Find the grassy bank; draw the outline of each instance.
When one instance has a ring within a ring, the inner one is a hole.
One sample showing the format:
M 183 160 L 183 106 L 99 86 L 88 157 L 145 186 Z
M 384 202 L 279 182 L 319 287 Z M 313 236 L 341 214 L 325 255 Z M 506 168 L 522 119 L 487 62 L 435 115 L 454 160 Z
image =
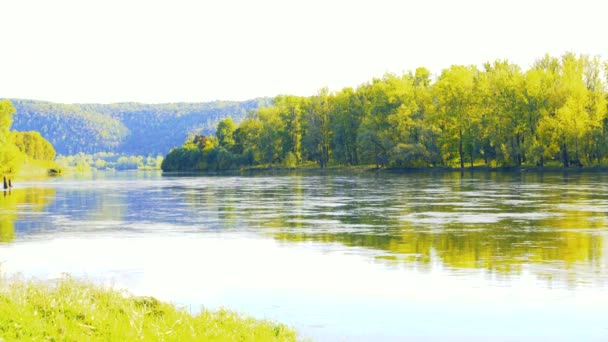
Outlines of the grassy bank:
M 213 312 L 205 311 L 195 316 L 173 305 L 161 302 L 151 297 L 133 297 L 123 292 L 104 288 L 96 285 L 66 278 L 54 283 L 19 280 L 21 279 L 0 280 L 0 341 L 18 341 L 22 340 L 37 341 L 133 341 L 137 340 L 154 341 L 294 341 L 296 334 L 293 330 L 281 324 L 243 317 L 232 312 L 221 310 Z
M 17 173 L 15 178 L 18 179 L 39 178 L 46 177 L 50 175 L 50 170 L 60 171 L 58 172 L 61 173 L 61 169 L 55 162 L 51 161 L 45 161 L 37 160 L 30 158 L 26 157 L 20 167 Z

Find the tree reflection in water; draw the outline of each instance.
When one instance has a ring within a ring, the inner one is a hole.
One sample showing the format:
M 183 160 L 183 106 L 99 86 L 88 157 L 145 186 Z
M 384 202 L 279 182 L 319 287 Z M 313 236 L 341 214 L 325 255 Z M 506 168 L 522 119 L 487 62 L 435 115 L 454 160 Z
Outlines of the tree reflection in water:
M 51 188 L 36 188 L 14 189 L 5 192 L 0 198 L 0 243 L 7 243 L 15 240 L 15 222 L 18 218 L 18 214 L 20 207 L 28 206 L 27 212 L 42 212 L 48 204 L 53 200 L 55 194 L 55 190 Z

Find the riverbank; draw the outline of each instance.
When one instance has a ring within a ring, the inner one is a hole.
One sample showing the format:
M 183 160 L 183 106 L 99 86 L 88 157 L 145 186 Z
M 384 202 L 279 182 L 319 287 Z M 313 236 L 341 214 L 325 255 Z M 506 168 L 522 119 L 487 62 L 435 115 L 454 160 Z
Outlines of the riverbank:
M 415 168 L 378 168 L 373 165 L 347 166 L 330 166 L 325 168 L 321 168 L 316 166 L 308 166 L 293 168 L 272 166 L 258 166 L 231 170 L 213 171 L 204 171 L 200 170 L 192 171 L 163 171 L 164 174 L 180 174 L 191 175 L 195 174 L 208 175 L 274 175 L 293 174 L 318 175 L 327 174 L 364 174 L 375 173 L 380 174 L 384 173 L 393 174 L 439 173 L 550 173 L 579 173 L 608 172 L 608 165 L 597 165 L 585 167 L 572 167 L 566 168 L 554 165 L 542 167 L 533 166 L 505 167 L 478 166 L 461 168 L 457 167 L 449 167 L 443 166 L 437 167 Z
M 182 341 L 205 340 L 254 341 L 294 341 L 296 337 L 295 331 L 285 325 L 263 320 L 248 318 L 226 310 L 204 311 L 197 315 L 192 315 L 184 309 L 157 300 L 151 297 L 135 297 L 123 292 L 68 278 L 64 278 L 56 282 L 42 282 L 18 279 L 0 279 L 0 341 L 27 340 L 122 341 L 144 340 L 149 341 Z
M 26 158 L 20 166 L 16 174 L 12 178 L 18 180 L 34 178 L 43 178 L 49 176 L 55 176 L 63 174 L 63 169 L 53 161 L 49 161 L 37 160 L 30 158 Z

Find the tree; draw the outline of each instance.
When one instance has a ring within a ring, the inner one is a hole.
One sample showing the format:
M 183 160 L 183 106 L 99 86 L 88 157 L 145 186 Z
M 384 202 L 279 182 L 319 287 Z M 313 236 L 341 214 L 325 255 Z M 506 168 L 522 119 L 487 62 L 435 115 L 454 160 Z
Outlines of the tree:
M 523 93 L 524 81 L 524 76 L 519 67 L 506 61 L 496 61 L 484 65 L 484 71 L 479 74 L 477 85 L 477 92 L 481 124 L 480 138 L 482 142 L 481 152 L 487 164 L 491 160 L 507 165 L 520 165 L 526 161 L 526 156 L 524 143 L 531 140 L 531 126 L 536 125 L 536 121 L 532 122 L 528 121 Z
M 303 111 L 302 107 L 305 101 L 302 98 L 294 96 L 280 96 L 275 99 L 274 103 L 279 111 L 281 119 L 285 126 L 283 131 L 284 137 L 282 138 L 284 154 L 292 153 L 297 163 L 301 163 L 302 159 L 303 118 Z
M 13 141 L 13 136 L 10 131 L 13 120 L 13 114 L 15 113 L 15 109 L 10 101 L 6 100 L 0 100 L 0 174 L 1 176 L 16 174 L 17 168 L 20 164 L 21 155 L 19 150 Z
M 589 116 L 589 129 L 583 146 L 585 155 L 584 156 L 585 161 L 591 162 L 594 160 L 600 164 L 602 156 L 607 152 L 605 134 L 606 120 L 608 113 L 608 102 L 606 96 L 606 87 L 602 80 L 602 69 L 601 62 L 598 57 L 592 58 L 583 55 L 583 78 L 587 92 L 585 108 Z
M 260 151 L 263 163 L 280 163 L 284 155 L 283 147 L 283 143 L 285 124 L 282 120 L 278 108 L 274 107 L 262 108 L 258 110 L 257 117 L 262 124 L 262 128 L 259 136 L 258 147 Z
M 564 167 L 569 167 L 572 162 L 579 166 L 595 158 L 592 152 L 594 144 L 597 152 L 598 145 L 602 140 L 604 120 L 606 116 L 606 107 L 605 90 L 601 82 L 599 61 L 594 61 L 584 56 L 577 56 L 568 52 L 560 60 L 547 56 L 536 63 L 535 69 L 544 74 L 545 80 L 545 93 L 542 98 L 544 111 L 539 122 L 539 132 L 541 143 L 545 151 L 545 156 L 560 160 Z
M 352 88 L 345 88 L 333 97 L 333 111 L 330 120 L 333 141 L 333 157 L 337 162 L 346 164 L 355 165 L 359 164 L 359 159 L 358 132 L 363 115 L 363 96 L 359 91 L 355 92 Z
M 530 129 L 531 138 L 527 145 L 527 154 L 529 158 L 533 163 L 543 167 L 547 158 L 553 159 L 560 149 L 557 142 L 555 127 L 553 122 L 557 108 L 559 108 L 558 98 L 556 89 L 559 75 L 559 61 L 547 55 L 536 62 L 532 68 L 525 73 L 523 91 L 526 120 Z
M 243 163 L 247 165 L 253 165 L 262 161 L 262 155 L 260 141 L 263 125 L 261 121 L 254 117 L 249 117 L 242 121 L 238 128 L 234 131 L 235 145 L 233 149 L 234 153 L 243 156 Z
M 321 168 L 325 168 L 329 162 L 331 149 L 331 141 L 330 116 L 331 108 L 330 97 L 328 89 L 324 88 L 315 96 L 313 96 L 307 106 L 306 114 L 306 133 L 303 138 L 303 142 L 306 148 L 309 158 L 316 161 Z
M 426 69 L 419 69 L 417 74 L 405 74 L 400 77 L 390 74 L 385 75 L 382 79 L 375 79 L 373 83 L 366 87 L 366 100 L 365 115 L 359 128 L 359 136 L 362 154 L 367 161 L 375 163 L 379 167 L 389 163 L 393 166 L 402 167 L 414 166 L 419 167 L 431 165 L 434 161 L 432 155 L 427 148 L 432 140 L 426 140 L 429 136 L 424 126 L 424 117 L 431 101 L 428 90 Z
M 226 149 L 231 149 L 235 143 L 234 139 L 233 134 L 236 129 L 236 126 L 233 121 L 232 118 L 228 117 L 220 121 L 217 126 L 216 132 L 216 136 L 218 140 L 220 146 Z
M 416 122 L 411 133 L 412 140 L 415 144 L 424 149 L 424 153 L 427 158 L 428 163 L 434 166 L 441 162 L 441 154 L 438 145 L 438 141 L 439 131 L 433 123 L 433 118 L 432 113 L 434 108 L 433 103 L 432 83 L 429 70 L 422 67 L 418 67 L 413 75 L 414 89 L 414 97 L 417 110 L 413 114 L 413 118 Z
M 55 150 L 51 143 L 42 137 L 39 132 L 20 132 L 12 131 L 13 141 L 20 151 L 29 157 L 38 160 L 53 161 L 56 155 Z
M 442 144 L 441 149 L 444 160 L 452 160 L 458 157 L 460 168 L 464 168 L 465 156 L 465 151 L 469 151 L 471 166 L 474 162 L 475 152 L 477 148 L 477 136 L 479 125 L 479 120 L 476 95 L 476 87 L 477 69 L 473 66 L 459 66 L 455 65 L 443 71 L 433 88 L 436 105 L 435 120 L 442 133 Z

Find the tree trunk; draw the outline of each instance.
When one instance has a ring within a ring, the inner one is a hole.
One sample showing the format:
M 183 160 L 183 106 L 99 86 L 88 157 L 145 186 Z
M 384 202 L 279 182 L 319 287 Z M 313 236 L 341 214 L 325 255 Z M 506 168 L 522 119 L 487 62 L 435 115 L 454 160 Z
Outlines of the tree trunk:
M 542 155 L 541 154 L 539 162 L 539 165 L 542 169 L 544 166 L 544 156 Z
M 566 143 L 563 143 L 562 146 L 562 152 L 563 166 L 566 168 L 570 167 L 569 166 L 569 158 L 568 154 L 567 147 Z
M 521 140 L 521 144 L 520 149 L 522 157 L 522 163 L 526 163 L 526 152 L 524 147 L 522 146 L 525 146 L 525 137 L 526 136 L 522 135 Z
M 473 139 L 473 146 L 471 148 L 470 159 L 470 163 L 472 169 L 474 166 L 474 155 L 476 146 L 475 139 Z
M 463 139 L 462 130 L 460 130 L 459 133 L 459 148 L 460 164 L 460 168 L 463 169 L 464 169 L 464 162 L 463 143 Z
M 520 133 L 517 133 L 516 138 L 516 148 L 517 154 L 516 152 L 517 160 L 517 166 L 521 166 L 522 162 L 521 148 L 520 137 Z

